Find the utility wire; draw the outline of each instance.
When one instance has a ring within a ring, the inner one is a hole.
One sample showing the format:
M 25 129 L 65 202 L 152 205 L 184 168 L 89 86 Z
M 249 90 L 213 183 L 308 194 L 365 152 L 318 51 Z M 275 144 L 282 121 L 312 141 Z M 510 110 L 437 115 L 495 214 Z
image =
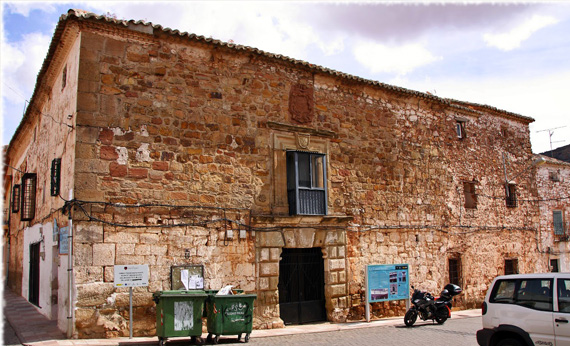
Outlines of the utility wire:
M 33 108 L 40 114 L 50 118 L 56 123 L 62 125 L 64 125 L 72 129 L 74 128 L 73 126 L 55 119 L 52 115 L 45 113 L 42 112 L 39 108 L 34 106 Z M 17 95 L 24 99 L 24 108 L 23 112 L 24 114 L 27 108 L 29 104 L 30 105 L 31 105 L 30 101 L 9 85 L 7 83 L 3 82 L 3 84 L 11 90 Z

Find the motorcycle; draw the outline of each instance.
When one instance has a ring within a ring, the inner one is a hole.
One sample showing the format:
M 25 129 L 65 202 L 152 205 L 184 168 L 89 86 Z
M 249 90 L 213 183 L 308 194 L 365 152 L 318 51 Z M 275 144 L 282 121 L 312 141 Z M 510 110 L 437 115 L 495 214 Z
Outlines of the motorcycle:
M 462 292 L 462 289 L 457 285 L 449 283 L 445 286 L 439 297 L 435 298 L 428 292 L 420 291 L 412 286 L 413 292 L 411 299 L 412 307 L 405 313 L 404 321 L 406 326 L 411 327 L 417 320 L 418 316 L 425 321 L 430 319 L 435 321 L 439 324 L 443 324 L 449 318 L 451 318 L 452 298 Z

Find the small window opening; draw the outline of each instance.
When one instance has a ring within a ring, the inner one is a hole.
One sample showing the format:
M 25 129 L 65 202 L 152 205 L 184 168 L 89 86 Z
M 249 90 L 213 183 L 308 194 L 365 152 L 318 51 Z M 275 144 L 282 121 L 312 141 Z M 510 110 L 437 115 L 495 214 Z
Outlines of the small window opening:
M 475 190 L 475 182 L 464 182 L 463 185 L 464 189 L 465 203 L 465 208 L 472 209 L 476 209 L 477 207 L 477 196 Z
M 507 137 L 509 136 L 509 132 L 506 126 L 502 126 L 500 132 L 501 136 L 506 138 Z
M 551 272 L 559 272 L 559 260 L 557 259 L 550 259 L 550 266 Z
M 448 260 L 449 270 L 449 283 L 455 284 L 461 286 L 461 262 L 460 258 L 451 258 Z
M 558 172 L 554 171 L 549 171 L 549 180 L 553 182 L 559 182 L 560 180 Z
M 62 72 L 62 92 L 63 90 L 66 86 L 67 74 L 67 65 L 65 65 Z
M 516 185 L 514 184 L 508 183 L 505 185 L 506 195 L 506 206 L 512 208 L 516 207 L 517 205 L 516 190 Z
M 505 259 L 505 275 L 516 274 L 518 273 L 518 259 Z
M 12 213 L 17 213 L 20 211 L 21 195 L 21 184 L 17 184 L 13 186 L 12 191 L 12 199 L 11 203 L 12 207 Z
M 465 126 L 465 121 L 461 120 L 456 120 L 456 129 L 457 137 L 460 139 L 462 139 L 466 137 Z

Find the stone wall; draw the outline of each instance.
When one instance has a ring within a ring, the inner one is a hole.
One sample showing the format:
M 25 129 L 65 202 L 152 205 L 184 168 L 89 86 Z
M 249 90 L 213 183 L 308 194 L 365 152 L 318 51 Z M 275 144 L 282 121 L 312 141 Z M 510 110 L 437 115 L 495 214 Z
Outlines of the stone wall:
M 532 159 L 528 128 L 529 119 L 488 107 L 462 103 L 327 72 L 302 63 L 171 34 L 157 29 L 152 32 L 95 21 L 81 21 L 77 99 L 77 133 L 73 179 L 76 199 L 73 214 L 77 233 L 74 239 L 76 300 L 75 320 L 76 336 L 83 338 L 125 336 L 128 331 L 128 291 L 113 286 L 113 266 L 119 264 L 150 264 L 150 286 L 135 289 L 134 335 L 154 335 L 153 291 L 170 289 L 170 266 L 182 264 L 205 264 L 206 288 L 218 289 L 227 283 L 257 294 L 254 328 L 275 328 L 284 325 L 279 316 L 279 259 L 284 248 L 320 248 L 323 254 L 327 319 L 334 322 L 363 319 L 364 265 L 409 263 L 411 284 L 436 294 L 449 280 L 449 258 L 459 259 L 464 294 L 456 299 L 459 307 L 478 307 L 492 278 L 504 271 L 504 259 L 517 259 L 520 273 L 545 268 L 548 258 L 537 249 L 538 206 L 525 202 L 538 194 L 531 170 L 517 178 L 517 208 L 505 206 L 505 170 L 510 178 L 525 168 Z M 326 216 L 288 217 L 286 150 L 311 151 L 326 155 L 328 208 Z M 402 314 L 403 302 L 374 304 L 372 311 L 375 318 Z M 465 208 L 464 181 L 475 184 L 477 208 Z M 464 123 L 465 138 L 457 138 L 456 122 Z

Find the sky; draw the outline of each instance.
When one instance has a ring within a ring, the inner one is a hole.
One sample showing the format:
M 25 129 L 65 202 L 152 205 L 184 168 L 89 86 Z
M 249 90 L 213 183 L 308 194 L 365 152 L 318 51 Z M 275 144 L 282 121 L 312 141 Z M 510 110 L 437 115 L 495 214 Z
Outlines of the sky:
M 570 144 L 570 1 L 548 2 L 400 2 L 254 1 L 126 1 L 42 2 L 1 0 L 2 22 L 1 49 L 2 145 L 8 144 L 22 117 L 25 107 L 33 92 L 37 75 L 44 60 L 59 17 L 71 8 L 88 10 L 100 15 L 107 14 L 116 18 L 148 21 L 161 26 L 264 50 L 364 78 L 457 100 L 487 105 L 536 119 L 529 125 L 533 153 L 539 153 Z

